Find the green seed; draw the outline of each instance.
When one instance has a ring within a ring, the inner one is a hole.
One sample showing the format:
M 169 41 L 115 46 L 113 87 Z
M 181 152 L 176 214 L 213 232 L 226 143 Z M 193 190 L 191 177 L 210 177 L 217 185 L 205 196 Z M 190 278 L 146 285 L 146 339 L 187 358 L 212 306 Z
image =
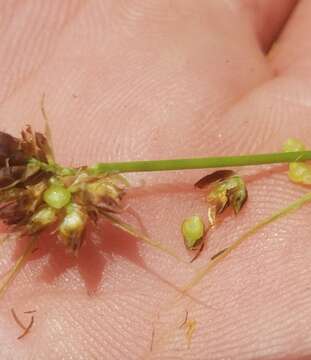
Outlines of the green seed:
M 71 195 L 70 191 L 66 188 L 60 185 L 51 185 L 44 193 L 43 197 L 45 202 L 51 207 L 56 209 L 60 209 L 64 207 L 70 203 L 71 199 Z
M 187 248 L 191 249 L 196 247 L 201 241 L 203 238 L 205 230 L 204 222 L 203 221 L 199 216 L 195 215 L 184 220 L 181 230 L 183 235 L 185 244 Z
M 289 164 L 289 170 L 288 175 L 289 179 L 293 182 L 302 184 L 306 185 L 310 185 L 311 183 L 311 166 L 303 162 L 293 162 Z M 306 149 L 305 148 L 304 144 L 300 141 L 296 139 L 288 139 L 284 145 L 283 146 L 283 150 L 286 152 L 304 151 Z
M 311 167 L 307 164 L 300 162 L 289 163 L 289 170 L 288 175 L 291 181 L 298 183 L 301 183 L 306 185 L 310 185 L 311 183 Z
M 305 147 L 303 143 L 297 139 L 291 138 L 289 138 L 283 145 L 283 151 L 285 152 L 289 152 L 304 151 L 305 149 Z

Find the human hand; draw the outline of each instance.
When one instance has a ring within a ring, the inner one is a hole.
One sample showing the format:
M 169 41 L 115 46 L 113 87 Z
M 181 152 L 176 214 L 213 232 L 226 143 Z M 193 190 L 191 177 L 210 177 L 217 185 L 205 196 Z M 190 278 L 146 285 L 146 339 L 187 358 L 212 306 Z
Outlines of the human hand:
M 309 94 L 310 72 L 309 25 L 311 2 L 300 1 L 289 22 L 281 28 L 295 6 L 295 1 L 152 1 L 31 1 L 1 4 L 2 21 L 1 34 L 1 129 L 16 134 L 26 122 L 41 130 L 43 123 L 39 105 L 42 94 L 46 93 L 46 108 L 50 121 L 57 158 L 61 162 L 73 164 L 89 164 L 100 161 L 169 158 L 276 151 L 288 137 L 297 137 L 310 146 Z M 290 202 L 306 190 L 289 183 L 284 168 L 268 171 L 247 169 L 242 172 L 254 174 L 248 184 L 250 199 L 238 218 L 229 217 L 212 233 L 207 236 L 207 246 L 200 258 L 189 267 L 152 248 L 135 241 L 108 226 L 101 230 L 102 238 L 87 239 L 77 259 L 65 253 L 61 244 L 55 244 L 55 239 L 43 239 L 33 259 L 17 278 L 0 304 L 0 359 L 208 359 L 308 359 L 311 351 L 310 324 L 311 317 L 309 275 L 311 253 L 308 246 L 310 227 L 308 220 L 311 212 L 309 206 L 259 232 L 190 291 L 198 303 L 186 296 L 177 301 L 178 293 L 173 285 L 182 287 L 210 258 L 258 221 Z M 180 235 L 180 224 L 185 217 L 196 212 L 206 216 L 206 205 L 185 184 L 193 184 L 205 171 L 129 175 L 134 186 L 146 181 L 139 195 L 128 198 L 129 204 L 139 215 L 150 236 L 173 248 L 184 259 L 189 258 Z M 34 327 L 22 341 L 15 340 L 19 330 L 9 311 L 12 307 L 19 313 L 36 308 Z M 0 274 L 12 263 L 11 256 L 16 244 L 9 242 L 1 249 Z M 189 318 L 197 321 L 197 329 L 188 345 L 184 326 L 180 326 L 188 310 Z

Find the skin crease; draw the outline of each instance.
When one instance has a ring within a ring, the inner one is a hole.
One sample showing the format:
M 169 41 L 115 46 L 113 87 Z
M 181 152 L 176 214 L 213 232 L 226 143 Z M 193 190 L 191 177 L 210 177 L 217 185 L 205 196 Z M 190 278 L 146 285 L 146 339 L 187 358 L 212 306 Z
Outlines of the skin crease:
M 113 0 L 95 1 L 31 0 L 24 2 L 14 0 L 0 3 L 0 85 L 0 129 L 17 135 L 23 124 L 30 123 L 37 129 L 44 129 L 39 105 L 42 94 L 46 93 L 46 109 L 49 116 L 57 158 L 67 164 L 93 163 L 97 161 L 185 157 L 277 151 L 287 137 L 298 137 L 310 147 L 310 119 L 311 49 L 309 40 L 311 1 L 225 1 Z M 305 193 L 307 189 L 288 183 L 285 166 L 241 169 L 246 176 L 250 198 L 246 206 L 238 217 L 227 214 L 220 225 L 208 236 L 206 249 L 190 267 L 105 225 L 97 234 L 90 233 L 77 260 L 67 254 L 54 238 L 43 237 L 39 249 L 0 302 L 0 359 L 240 359 L 311 359 L 311 288 L 309 282 L 311 251 L 309 247 L 311 204 L 266 228 L 247 242 L 191 290 L 192 300 L 187 297 L 176 300 L 178 293 L 173 287 L 185 285 L 213 254 L 222 249 L 257 222 Z M 190 260 L 192 255 L 186 252 L 180 234 L 180 224 L 185 217 L 196 213 L 206 218 L 206 207 L 200 196 L 191 190 L 191 186 L 205 171 L 156 174 L 132 174 L 128 177 L 134 186 L 145 185 L 128 195 L 127 201 L 138 214 L 151 237 L 171 247 L 181 258 Z M 5 272 L 22 249 L 21 243 L 7 242 L 0 252 L 0 273 Z M 9 313 L 13 307 L 25 324 L 29 324 L 30 316 L 22 312 L 35 309 L 34 325 L 27 337 L 19 341 L 20 329 Z M 188 310 L 188 318 L 197 322 L 191 343 L 187 343 L 185 326 L 180 326 Z M 124 219 L 136 223 L 128 214 Z

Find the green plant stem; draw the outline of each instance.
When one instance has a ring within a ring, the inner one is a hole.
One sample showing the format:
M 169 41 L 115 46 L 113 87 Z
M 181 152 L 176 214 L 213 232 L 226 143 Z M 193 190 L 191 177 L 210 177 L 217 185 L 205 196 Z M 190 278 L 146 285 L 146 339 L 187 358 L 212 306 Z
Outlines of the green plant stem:
M 138 172 L 161 171 L 195 169 L 232 167 L 257 165 L 277 163 L 287 163 L 301 161 L 311 160 L 311 151 L 303 151 L 299 152 L 275 153 L 234 156 L 211 157 L 199 158 L 180 159 L 162 160 L 138 161 L 103 163 L 98 163 L 88 169 L 93 175 L 109 172 Z

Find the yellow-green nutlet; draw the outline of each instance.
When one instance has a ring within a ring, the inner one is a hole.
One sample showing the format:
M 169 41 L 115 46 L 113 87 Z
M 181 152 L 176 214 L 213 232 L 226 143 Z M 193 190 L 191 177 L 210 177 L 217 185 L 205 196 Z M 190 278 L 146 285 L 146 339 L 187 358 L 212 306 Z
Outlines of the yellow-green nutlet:
M 293 162 L 289 164 L 289 169 L 288 176 L 291 181 L 296 183 L 300 183 L 306 185 L 311 185 L 311 166 L 303 162 Z M 300 141 L 296 139 L 288 139 L 284 145 L 283 146 L 283 151 L 286 152 L 304 151 L 306 149 L 305 148 L 304 144 Z
M 181 229 L 185 244 L 188 249 L 193 249 L 198 245 L 199 245 L 202 240 L 204 236 L 205 230 L 204 222 L 203 221 L 199 216 L 195 215 L 188 218 L 183 221 Z
M 283 145 L 283 151 L 285 152 L 289 152 L 304 151 L 305 149 L 305 147 L 303 143 L 297 139 L 291 138 L 289 138 Z
M 69 190 L 63 186 L 62 185 L 52 184 L 44 193 L 43 198 L 46 204 L 47 204 L 51 207 L 57 209 L 61 209 L 68 205 L 70 203 L 71 199 L 71 194 Z

